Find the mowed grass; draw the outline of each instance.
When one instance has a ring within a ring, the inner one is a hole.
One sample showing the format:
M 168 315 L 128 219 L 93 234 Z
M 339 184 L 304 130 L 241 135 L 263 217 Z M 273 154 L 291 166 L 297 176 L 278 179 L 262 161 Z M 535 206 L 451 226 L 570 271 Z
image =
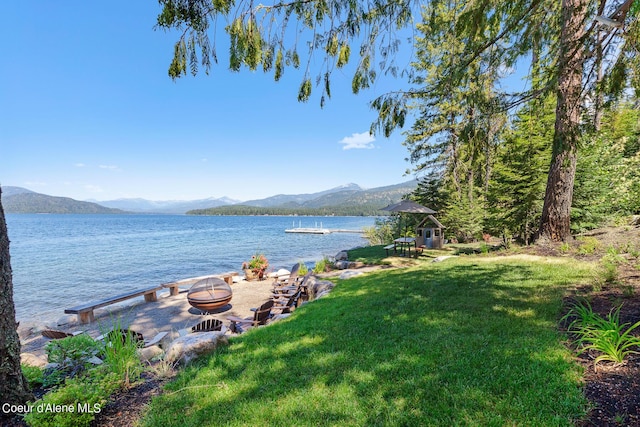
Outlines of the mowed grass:
M 581 393 L 581 371 L 563 344 L 563 336 L 557 329 L 562 296 L 567 287 L 586 281 L 590 267 L 578 263 L 469 258 L 422 264 L 408 269 L 382 270 L 340 282 L 329 296 L 299 308 L 289 319 L 253 330 L 232 340 L 230 345 L 186 368 L 152 403 L 142 423 L 147 426 L 215 426 L 225 425 L 314 426 L 320 425 L 361 426 L 569 426 L 586 414 L 587 402 Z

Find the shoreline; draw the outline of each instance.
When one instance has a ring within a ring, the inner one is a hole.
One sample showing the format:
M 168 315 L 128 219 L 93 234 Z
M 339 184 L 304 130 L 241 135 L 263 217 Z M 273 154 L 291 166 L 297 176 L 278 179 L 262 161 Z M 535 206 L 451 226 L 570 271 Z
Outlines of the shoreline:
M 211 313 L 203 313 L 190 305 L 187 299 L 188 290 L 194 284 L 189 282 L 196 278 L 181 279 L 177 282 L 189 283 L 188 287 L 180 288 L 177 295 L 170 295 L 169 289 L 160 291 L 157 296 L 157 301 L 147 302 L 140 297 L 106 306 L 95 310 L 95 321 L 81 325 L 76 314 L 64 314 L 64 307 L 60 318 L 53 320 L 19 320 L 18 333 L 21 345 L 21 356 L 23 363 L 44 367 L 48 363 L 45 348 L 50 339 L 43 336 L 42 330 L 56 330 L 69 333 L 86 333 L 94 339 L 112 329 L 114 325 L 141 333 L 147 341 L 160 332 L 167 332 L 163 342 L 171 342 L 181 335 L 180 331 L 192 327 L 204 320 L 213 318 L 220 320 L 228 327 L 230 323 L 226 318 L 230 316 L 249 318 L 253 316 L 252 310 L 272 298 L 273 284 L 281 277 L 285 277 L 290 273 L 289 269 L 279 268 L 261 281 L 248 281 L 241 275 L 234 276 L 231 286 L 233 297 L 229 304 Z M 336 252 L 333 259 L 339 258 L 342 252 L 349 251 L 344 249 Z M 336 270 L 337 275 L 349 270 Z M 327 277 L 324 273 L 318 277 Z
M 167 340 L 173 340 L 180 335 L 179 331 L 193 326 L 206 319 L 215 318 L 229 324 L 225 317 L 231 316 L 248 317 L 252 315 L 251 308 L 256 308 L 271 297 L 274 278 L 260 281 L 248 281 L 241 279 L 231 285 L 233 297 L 229 304 L 212 313 L 204 314 L 190 305 L 186 298 L 188 289 L 181 289 L 178 295 L 172 296 L 168 292 L 160 294 L 155 302 L 145 302 L 142 297 L 128 302 L 111 305 L 95 310 L 95 322 L 83 324 L 78 323 L 76 315 L 65 315 L 55 322 L 40 322 L 32 320 L 20 321 L 18 329 L 21 345 L 21 354 L 33 364 L 42 365 L 46 364 L 45 346 L 51 340 L 42 336 L 41 331 L 49 329 L 72 333 L 77 332 L 85 333 L 94 338 L 112 329 L 114 324 L 141 333 L 145 339 L 150 339 L 160 332 L 167 332 Z
M 8 222 L 11 239 L 11 258 L 14 288 L 14 301 L 17 320 L 24 323 L 35 320 L 54 324 L 63 314 L 64 309 L 124 293 L 155 286 L 166 282 L 204 275 L 213 275 L 230 271 L 239 271 L 241 264 L 257 252 L 265 253 L 274 268 L 290 269 L 294 263 L 302 261 L 311 266 L 325 256 L 332 257 L 338 249 L 364 245 L 367 241 L 358 234 L 341 234 L 308 237 L 288 234 L 283 231 L 290 222 L 276 217 L 214 217 L 198 218 L 169 215 L 154 217 L 143 215 L 129 217 L 113 216 L 107 222 L 90 215 L 75 217 L 26 215 Z M 335 228 L 358 228 L 369 223 L 371 219 L 339 217 L 326 219 L 326 225 Z

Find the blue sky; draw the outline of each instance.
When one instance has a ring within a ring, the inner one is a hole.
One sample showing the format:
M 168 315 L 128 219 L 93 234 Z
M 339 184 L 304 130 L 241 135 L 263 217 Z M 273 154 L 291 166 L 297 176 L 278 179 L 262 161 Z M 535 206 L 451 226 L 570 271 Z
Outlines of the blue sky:
M 209 75 L 188 76 L 173 82 L 166 73 L 178 34 L 152 30 L 160 7 L 156 1 L 85 2 L 76 0 L 54 1 L 31 0 L 3 4 L 4 24 L 0 27 L 2 63 L 0 75 L 0 186 L 19 186 L 50 195 L 101 200 L 138 197 L 155 200 L 184 200 L 225 196 L 241 200 L 267 197 L 276 194 L 310 193 L 353 182 L 367 188 L 396 184 L 414 178 L 404 173 L 410 167 L 400 131 L 388 138 L 367 136 L 375 114 L 367 105 L 376 96 L 403 86 L 402 80 L 379 80 L 375 87 L 356 96 L 351 93 L 348 72 L 333 75 L 332 98 L 321 110 L 318 87 L 308 103 L 299 103 L 296 96 L 302 73 L 287 69 L 281 82 L 275 83 L 271 74 L 228 71 L 227 49 L 218 48 L 219 62 Z

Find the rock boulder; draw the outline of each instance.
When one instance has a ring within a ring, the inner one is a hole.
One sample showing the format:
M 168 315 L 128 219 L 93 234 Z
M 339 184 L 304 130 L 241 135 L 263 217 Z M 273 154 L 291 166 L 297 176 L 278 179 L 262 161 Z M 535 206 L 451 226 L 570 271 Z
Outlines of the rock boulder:
M 323 297 L 331 291 L 335 285 L 332 281 L 320 280 L 316 277 L 312 276 L 309 280 L 307 284 L 309 289 L 309 293 L 313 296 L 313 299 L 317 299 Z
M 190 334 L 180 337 L 173 341 L 167 350 L 166 356 L 166 360 L 171 363 L 177 363 L 187 364 L 198 357 L 212 352 L 220 345 L 225 345 L 229 342 L 223 332 L 199 332 Z
M 339 278 L 343 280 L 346 279 L 364 274 L 363 272 L 354 270 L 347 270 L 340 274 Z
M 335 255 L 335 261 L 344 261 L 348 259 L 348 255 L 347 251 L 342 251 Z

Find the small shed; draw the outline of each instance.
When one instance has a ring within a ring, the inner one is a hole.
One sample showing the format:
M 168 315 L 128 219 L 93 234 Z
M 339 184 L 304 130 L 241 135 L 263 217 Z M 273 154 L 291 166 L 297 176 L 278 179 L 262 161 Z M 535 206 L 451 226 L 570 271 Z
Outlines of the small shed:
M 444 246 L 444 227 L 433 215 L 429 215 L 419 223 L 416 228 L 416 245 L 419 247 L 423 246 L 427 248 L 438 249 Z
M 445 227 L 432 215 L 437 212 L 427 207 L 419 204 L 411 200 L 404 199 L 398 203 L 393 204 L 381 209 L 392 212 L 416 214 L 421 214 L 428 215 L 416 226 L 416 245 L 419 247 L 434 248 L 442 248 L 444 244 L 444 235 L 443 231 Z

